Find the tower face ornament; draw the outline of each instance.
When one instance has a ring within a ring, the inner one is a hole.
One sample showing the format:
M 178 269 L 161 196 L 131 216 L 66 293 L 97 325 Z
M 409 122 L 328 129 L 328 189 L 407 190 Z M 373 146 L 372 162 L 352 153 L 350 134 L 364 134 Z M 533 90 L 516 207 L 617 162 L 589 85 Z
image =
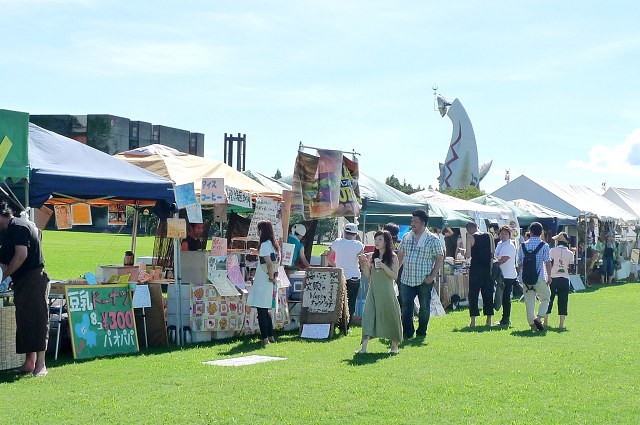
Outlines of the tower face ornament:
M 442 118 L 446 115 L 451 119 L 453 130 L 448 152 L 444 163 L 439 164 L 440 171 L 439 184 L 441 190 L 446 188 L 463 189 L 470 185 L 479 188 L 479 182 L 486 176 L 491 166 L 492 160 L 479 166 L 476 140 L 471 122 L 461 102 L 457 98 L 450 102 L 440 94 L 436 95 L 437 108 Z

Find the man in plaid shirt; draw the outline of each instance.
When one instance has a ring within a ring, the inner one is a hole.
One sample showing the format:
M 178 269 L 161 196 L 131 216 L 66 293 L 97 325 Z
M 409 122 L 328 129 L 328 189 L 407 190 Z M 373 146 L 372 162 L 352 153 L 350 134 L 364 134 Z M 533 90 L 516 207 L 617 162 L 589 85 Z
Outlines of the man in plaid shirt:
M 523 283 L 524 297 L 528 322 L 532 330 L 536 329 L 540 330 L 544 329 L 541 320 L 546 314 L 551 295 L 549 286 L 551 283 L 551 263 L 549 247 L 546 243 L 541 240 L 542 226 L 539 222 L 534 222 L 529 226 L 530 239 L 520 246 L 518 260 L 518 280 Z M 536 267 L 538 275 L 538 279 L 535 285 L 525 285 L 522 279 L 522 273 L 524 256 L 523 245 L 529 253 L 533 252 L 541 243 L 543 244 L 536 254 Z M 535 314 L 535 306 L 536 294 L 540 301 L 538 315 Z
M 442 244 L 439 238 L 431 233 L 426 228 L 429 215 L 423 210 L 417 210 L 412 214 L 411 231 L 404 236 L 398 248 L 398 255 L 399 261 L 403 268 L 401 284 L 403 335 L 405 339 L 413 337 L 414 333 L 413 315 L 415 298 L 417 295 L 420 306 L 418 315 L 419 319 L 419 324 L 415 332 L 418 337 L 425 337 L 430 315 L 431 294 L 433 283 L 439 271 L 442 267 L 444 257 Z

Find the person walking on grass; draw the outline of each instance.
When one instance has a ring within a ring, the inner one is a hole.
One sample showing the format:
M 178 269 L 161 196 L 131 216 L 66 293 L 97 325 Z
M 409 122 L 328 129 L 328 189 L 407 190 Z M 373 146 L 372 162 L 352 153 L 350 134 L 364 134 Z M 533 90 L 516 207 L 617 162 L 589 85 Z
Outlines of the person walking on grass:
M 510 326 L 511 300 L 512 289 L 516 283 L 517 276 L 515 264 L 516 251 L 515 247 L 511 242 L 511 228 L 505 225 L 500 228 L 498 233 L 500 241 L 497 246 L 495 252 L 495 259 L 498 260 L 503 277 L 504 286 L 502 298 L 502 319 L 495 324 L 506 326 Z
M 359 256 L 360 265 L 364 274 L 369 280 L 369 290 L 366 298 L 362 321 L 362 348 L 355 353 L 360 354 L 367 352 L 367 345 L 370 338 L 385 338 L 391 340 L 390 354 L 396 354 L 402 339 L 401 311 L 395 293 L 393 284 L 398 274 L 399 264 L 397 256 L 394 252 L 392 237 L 389 232 L 383 230 L 375 233 L 374 238 L 375 250 L 370 260 L 364 253 Z
M 518 278 L 523 283 L 524 296 L 524 300 L 526 308 L 527 320 L 532 330 L 545 330 L 541 320 L 547 313 L 550 298 L 551 270 L 551 260 L 549 252 L 549 246 L 540 239 L 542 232 L 542 225 L 538 222 L 533 222 L 529 228 L 530 238 L 520 246 L 518 260 Z M 537 316 L 535 311 L 536 295 L 540 302 Z
M 426 228 L 428 220 L 428 215 L 426 211 L 420 209 L 412 212 L 411 229 L 403 238 L 398 248 L 399 263 L 403 268 L 400 293 L 402 298 L 402 322 L 404 339 L 414 338 L 414 330 L 418 337 L 426 337 L 430 314 L 431 294 L 434 280 L 442 266 L 444 258 L 444 251 L 439 238 L 429 232 Z M 414 301 L 417 295 L 420 306 L 418 314 L 418 329 L 414 328 L 413 318 L 414 310 Z
M 480 231 L 475 222 L 467 222 L 466 227 L 467 232 L 466 243 L 465 258 L 471 258 L 471 262 L 469 270 L 469 292 L 468 296 L 469 306 L 469 312 L 471 320 L 469 327 L 474 327 L 476 324 L 476 317 L 480 315 L 478 305 L 478 295 L 482 292 L 483 306 L 483 312 L 486 317 L 486 326 L 492 326 L 493 304 L 493 282 L 491 278 L 492 259 L 494 250 L 494 246 L 493 237 L 488 233 Z
M 570 289 L 569 274 L 569 265 L 574 263 L 574 254 L 569 248 L 569 240 L 568 236 L 564 231 L 553 237 L 556 242 L 556 246 L 550 250 L 550 258 L 552 262 L 551 272 L 550 301 L 544 320 L 544 327 L 548 326 L 548 318 L 551 313 L 555 296 L 557 295 L 558 301 L 559 329 L 563 329 L 565 320 L 568 313 L 568 297 Z

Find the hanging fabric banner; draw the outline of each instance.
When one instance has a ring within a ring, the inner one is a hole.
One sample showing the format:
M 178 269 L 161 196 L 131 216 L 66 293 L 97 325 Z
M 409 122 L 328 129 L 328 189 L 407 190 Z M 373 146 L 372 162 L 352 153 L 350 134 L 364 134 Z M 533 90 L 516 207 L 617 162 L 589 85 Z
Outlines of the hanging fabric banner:
M 341 151 L 327 150 L 318 150 L 319 156 L 310 155 L 303 152 L 298 153 L 294 174 L 292 190 L 294 194 L 294 211 L 302 213 L 307 220 L 345 216 L 359 216 L 361 205 L 358 183 L 358 162 L 344 158 Z

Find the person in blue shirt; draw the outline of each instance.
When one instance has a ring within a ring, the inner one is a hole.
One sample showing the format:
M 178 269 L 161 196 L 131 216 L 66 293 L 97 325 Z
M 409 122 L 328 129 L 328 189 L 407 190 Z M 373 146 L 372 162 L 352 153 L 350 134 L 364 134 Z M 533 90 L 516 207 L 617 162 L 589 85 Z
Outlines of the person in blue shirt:
M 292 260 L 292 264 L 297 266 L 303 269 L 309 267 L 310 265 L 305 255 L 304 249 L 304 245 L 301 241 L 306 234 L 306 228 L 303 224 L 299 223 L 292 226 L 290 235 L 288 237 L 287 242 L 291 244 L 295 245 L 295 247 Z

